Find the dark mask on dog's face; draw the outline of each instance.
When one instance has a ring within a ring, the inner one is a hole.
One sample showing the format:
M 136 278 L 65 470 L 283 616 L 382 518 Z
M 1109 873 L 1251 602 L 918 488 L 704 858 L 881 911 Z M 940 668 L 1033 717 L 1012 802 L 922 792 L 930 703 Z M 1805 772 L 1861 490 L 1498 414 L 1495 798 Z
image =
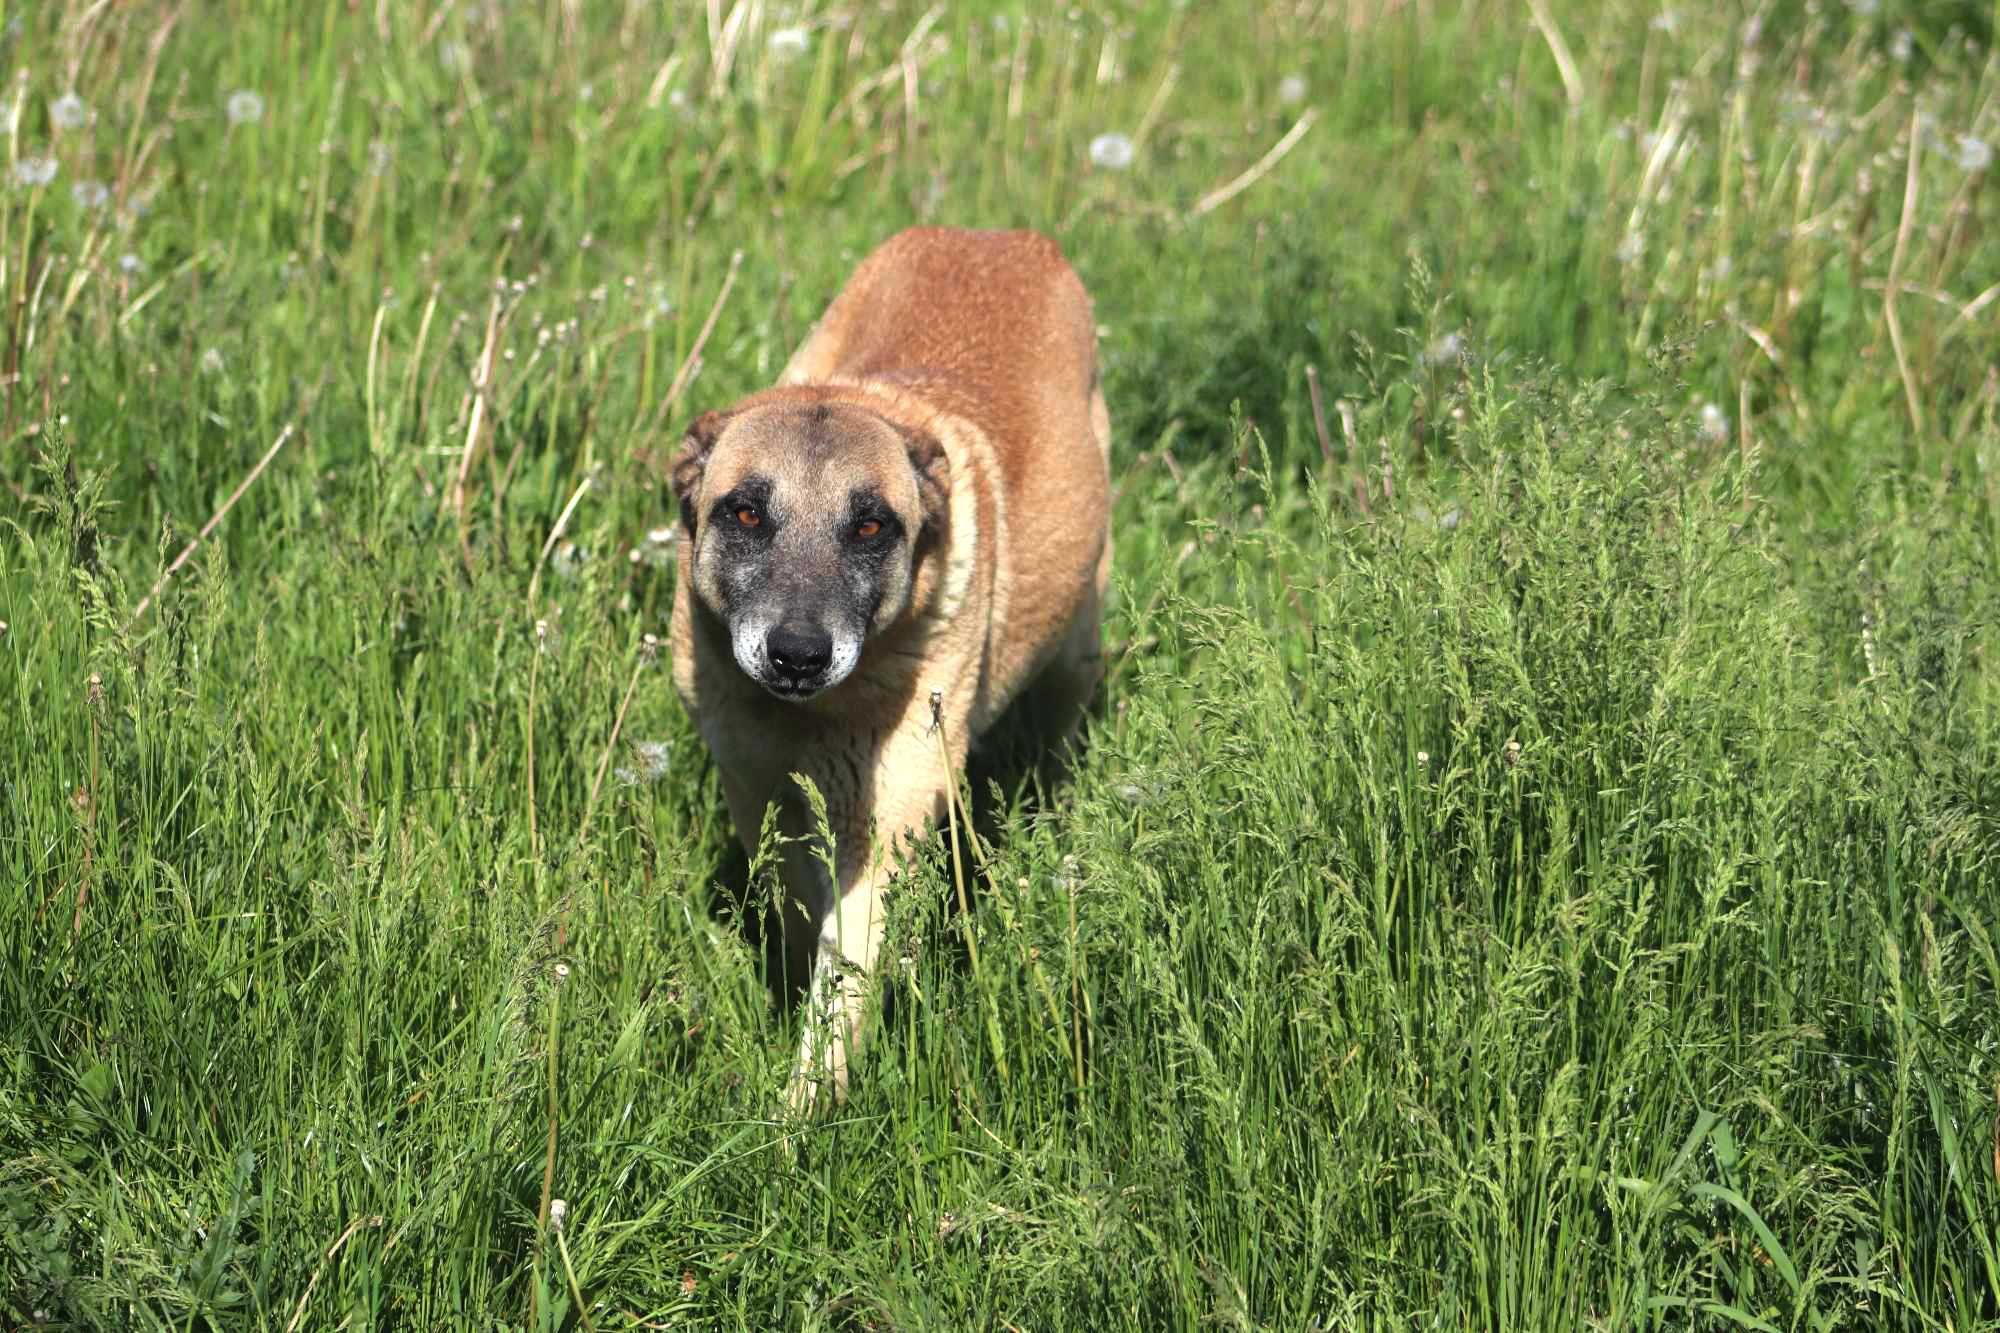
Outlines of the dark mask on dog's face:
M 730 413 L 708 413 L 692 424 L 673 470 L 673 485 L 691 550 L 693 589 L 700 603 L 724 623 L 738 667 L 772 695 L 792 702 L 807 699 L 846 680 L 860 660 L 866 638 L 898 620 L 909 608 L 918 560 L 943 518 L 947 472 L 942 450 L 930 436 L 912 436 L 871 412 L 845 404 L 764 404 Z

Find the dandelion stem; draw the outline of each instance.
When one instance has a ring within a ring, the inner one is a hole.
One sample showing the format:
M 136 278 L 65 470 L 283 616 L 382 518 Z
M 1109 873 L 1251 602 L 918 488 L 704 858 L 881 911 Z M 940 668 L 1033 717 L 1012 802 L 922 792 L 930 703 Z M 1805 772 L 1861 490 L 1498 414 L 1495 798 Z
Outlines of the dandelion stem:
M 654 415 L 654 428 L 666 418 L 691 380 L 700 363 L 701 354 L 712 333 L 735 282 L 745 253 L 739 249 L 733 253 L 727 272 L 710 311 Z
M 1317 109 L 1310 109 L 1257 162 L 1226 184 L 1204 196 L 1191 208 L 1190 217 L 1200 217 L 1220 207 L 1268 174 L 1314 124 L 1318 115 Z
M 127 623 L 128 630 L 141 618 L 167 582 L 191 556 L 196 546 L 212 532 L 293 435 L 295 427 L 293 423 L 286 423 L 273 443 L 231 494 L 182 550 L 138 604 Z
M 612 729 L 597 767 L 578 831 L 578 844 L 580 848 L 587 835 L 608 769 L 631 701 L 636 691 L 637 682 L 647 662 L 647 656 L 643 655 L 635 664 L 615 717 Z
M 1904 392 L 1914 435 L 1921 437 L 1923 430 L 1923 418 L 1914 378 L 1905 349 L 1897 303 L 1900 292 L 1900 278 L 1915 220 L 1918 197 L 1919 160 L 1921 156 L 1920 113 L 1913 108 L 1907 150 L 1906 179 L 1903 206 L 1884 295 L 1884 315 Z

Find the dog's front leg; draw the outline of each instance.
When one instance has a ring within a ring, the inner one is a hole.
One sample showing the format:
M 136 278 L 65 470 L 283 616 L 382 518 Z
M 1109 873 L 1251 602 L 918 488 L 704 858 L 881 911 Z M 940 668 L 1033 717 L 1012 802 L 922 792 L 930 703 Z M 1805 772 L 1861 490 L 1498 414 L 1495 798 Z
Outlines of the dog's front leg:
M 837 1104 L 846 1099 L 850 1057 L 860 1044 L 868 990 L 881 950 L 885 932 L 886 891 L 891 869 L 886 856 L 872 859 L 866 871 L 842 892 L 821 921 L 808 991 L 798 1054 L 787 1098 L 794 1112 L 807 1113 L 824 1097 Z
M 942 747 L 928 716 L 908 718 L 874 759 L 869 816 L 834 827 L 839 875 L 838 891 L 820 923 L 798 1056 L 787 1099 L 795 1112 L 808 1112 L 824 1097 L 837 1104 L 846 1098 L 850 1062 L 861 1041 L 869 991 L 884 942 L 888 893 L 900 861 L 924 838 L 927 823 L 943 818 L 950 772 L 963 765 L 964 741 Z

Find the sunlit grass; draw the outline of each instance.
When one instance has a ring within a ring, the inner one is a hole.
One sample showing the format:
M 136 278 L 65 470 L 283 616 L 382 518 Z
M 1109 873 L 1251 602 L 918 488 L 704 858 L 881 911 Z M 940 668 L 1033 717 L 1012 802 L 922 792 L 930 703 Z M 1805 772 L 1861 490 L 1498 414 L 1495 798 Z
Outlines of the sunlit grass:
M 1036 11 L 987 6 L 697 5 L 8 6 L 0 270 L 0 1323 L 93 1327 L 2000 1328 L 2000 376 L 2000 248 L 1991 231 L 2000 91 L 1990 4 L 1353 4 Z M 963 943 L 948 857 L 913 866 L 892 920 L 887 1004 L 844 1112 L 807 1125 L 780 1116 L 792 1040 L 714 886 L 736 875 L 720 792 L 659 660 L 673 539 L 658 468 L 690 414 L 769 381 L 861 253 L 913 221 L 1040 227 L 1058 236 L 1095 297 L 1115 429 L 1118 559 L 1104 715 L 1068 789 L 1041 804 L 1006 797 Z

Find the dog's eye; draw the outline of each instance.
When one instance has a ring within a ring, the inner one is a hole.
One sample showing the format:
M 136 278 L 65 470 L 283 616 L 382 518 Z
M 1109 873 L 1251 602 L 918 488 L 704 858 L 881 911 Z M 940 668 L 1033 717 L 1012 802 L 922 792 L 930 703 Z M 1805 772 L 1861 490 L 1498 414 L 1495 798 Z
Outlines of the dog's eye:
M 882 523 L 874 519 L 866 519 L 857 524 L 854 529 L 854 534 L 857 538 L 865 540 L 875 538 L 882 531 Z
M 734 515 L 735 519 L 740 526 L 747 529 L 754 529 L 760 526 L 763 520 L 757 510 L 749 506 L 739 506 L 735 511 Z

